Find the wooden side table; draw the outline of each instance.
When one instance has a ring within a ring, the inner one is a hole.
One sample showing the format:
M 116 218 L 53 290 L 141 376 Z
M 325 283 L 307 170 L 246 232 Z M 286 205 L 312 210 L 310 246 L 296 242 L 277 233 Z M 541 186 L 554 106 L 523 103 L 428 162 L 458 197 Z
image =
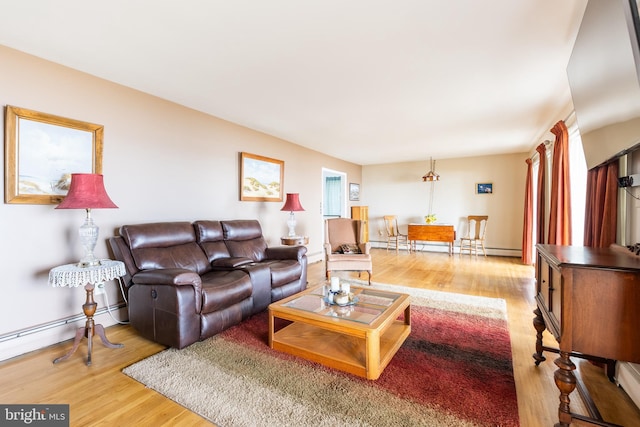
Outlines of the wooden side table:
M 283 245 L 292 246 L 303 246 L 308 244 L 310 239 L 306 236 L 293 236 L 291 237 L 281 237 L 281 242 Z
M 77 349 L 83 337 L 88 339 L 88 352 L 86 364 L 90 366 L 92 362 L 92 337 L 96 332 L 104 345 L 110 348 L 121 348 L 125 345 L 111 343 L 106 337 L 104 328 L 101 324 L 96 325 L 93 319 L 97 306 L 92 295 L 96 284 L 120 278 L 125 275 L 125 267 L 123 262 L 110 260 L 101 260 L 99 265 L 90 267 L 80 267 L 76 264 L 69 264 L 53 268 L 49 274 L 49 284 L 54 287 L 76 287 L 84 285 L 86 292 L 86 300 L 82 307 L 87 320 L 85 326 L 77 329 L 73 345 L 70 351 L 53 361 L 54 364 L 68 359 Z

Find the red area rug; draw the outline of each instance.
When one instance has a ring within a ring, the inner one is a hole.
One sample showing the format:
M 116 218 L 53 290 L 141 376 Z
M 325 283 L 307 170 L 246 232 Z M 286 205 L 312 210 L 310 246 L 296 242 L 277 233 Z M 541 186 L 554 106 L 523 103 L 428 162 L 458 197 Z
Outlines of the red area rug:
M 377 381 L 370 381 L 271 350 L 267 345 L 267 313 L 262 313 L 215 337 L 182 350 L 169 349 L 126 368 L 125 373 L 220 426 L 307 425 L 418 426 L 519 426 L 517 402 L 511 359 L 511 348 L 503 300 L 462 296 L 437 292 L 389 286 L 384 288 L 412 293 L 412 333 Z

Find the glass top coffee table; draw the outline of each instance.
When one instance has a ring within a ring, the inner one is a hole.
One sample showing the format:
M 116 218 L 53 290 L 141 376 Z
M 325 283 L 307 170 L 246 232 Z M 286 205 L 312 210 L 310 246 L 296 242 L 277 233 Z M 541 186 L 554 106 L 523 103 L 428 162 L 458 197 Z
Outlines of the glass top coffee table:
M 405 294 L 352 286 L 351 290 L 355 298 L 349 305 L 341 306 L 331 304 L 326 299 L 327 286 L 318 286 L 273 303 L 269 307 L 269 344 L 271 348 L 369 379 L 377 379 L 410 333 L 410 296 Z M 286 322 L 278 321 L 283 318 Z

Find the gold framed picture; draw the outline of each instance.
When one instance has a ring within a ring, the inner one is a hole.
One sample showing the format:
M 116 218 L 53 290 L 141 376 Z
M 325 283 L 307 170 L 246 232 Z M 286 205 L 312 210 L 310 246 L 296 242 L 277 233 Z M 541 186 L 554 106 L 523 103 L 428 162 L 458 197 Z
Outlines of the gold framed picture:
M 5 120 L 5 203 L 28 204 L 59 204 L 68 192 L 72 173 L 102 173 L 102 157 L 104 126 L 12 106 L 7 106 Z
M 279 160 L 257 155 L 241 152 L 240 161 L 240 201 L 258 201 L 279 202 L 283 201 L 284 161 Z

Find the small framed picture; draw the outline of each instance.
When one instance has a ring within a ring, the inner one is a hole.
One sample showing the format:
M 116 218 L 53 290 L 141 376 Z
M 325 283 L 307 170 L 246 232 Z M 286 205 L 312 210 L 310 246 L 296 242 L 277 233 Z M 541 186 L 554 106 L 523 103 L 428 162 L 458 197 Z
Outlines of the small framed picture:
M 492 194 L 493 192 L 493 184 L 491 183 L 477 183 L 476 186 L 476 193 L 479 194 Z
M 360 191 L 360 184 L 356 183 L 350 183 L 349 186 L 349 200 L 352 201 L 359 201 Z

